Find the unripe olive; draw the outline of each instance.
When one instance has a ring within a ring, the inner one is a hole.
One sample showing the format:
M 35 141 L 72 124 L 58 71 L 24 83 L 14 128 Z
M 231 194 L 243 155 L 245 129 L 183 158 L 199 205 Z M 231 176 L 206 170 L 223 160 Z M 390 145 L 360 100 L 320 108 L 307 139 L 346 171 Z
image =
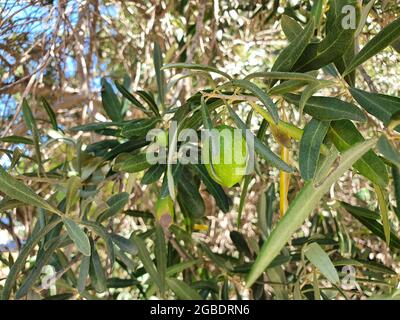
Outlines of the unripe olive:
M 226 125 L 222 125 L 215 128 L 219 134 L 217 142 L 219 138 L 219 148 L 214 146 L 210 147 L 213 143 L 209 143 L 214 140 L 211 138 L 206 139 L 203 145 L 202 157 L 208 172 L 213 179 L 220 184 L 229 188 L 242 181 L 246 169 L 248 158 L 248 151 L 246 141 L 241 134 L 241 132 L 235 133 L 235 128 Z
M 168 148 L 168 130 L 164 130 L 166 131 L 159 132 L 156 136 L 156 141 L 158 145 L 166 148 L 167 146 Z
M 163 228 L 167 228 L 172 224 L 174 216 L 174 207 L 173 202 L 170 196 L 166 196 L 168 197 L 160 198 L 156 203 L 155 211 L 156 215 L 156 219 L 160 224 Z

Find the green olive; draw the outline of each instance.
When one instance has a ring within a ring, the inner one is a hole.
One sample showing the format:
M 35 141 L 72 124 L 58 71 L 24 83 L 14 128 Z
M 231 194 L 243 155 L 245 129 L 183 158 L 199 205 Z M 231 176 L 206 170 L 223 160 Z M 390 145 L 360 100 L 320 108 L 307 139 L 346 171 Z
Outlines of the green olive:
M 174 216 L 174 205 L 172 200 L 170 196 L 166 196 L 168 197 L 161 198 L 156 202 L 156 206 L 155 211 L 157 220 L 163 228 L 167 228 L 172 224 Z
M 159 132 L 156 136 L 156 142 L 157 142 L 159 146 L 166 147 L 168 147 L 168 130 L 164 130 L 166 131 Z
M 245 173 L 248 159 L 248 150 L 246 141 L 241 134 L 235 134 L 235 128 L 226 125 L 222 125 L 215 128 L 219 133 L 219 148 L 211 147 L 212 143 L 210 143 L 213 139 L 209 138 L 204 142 L 202 155 L 207 171 L 214 180 L 220 184 L 229 188 L 241 182 Z

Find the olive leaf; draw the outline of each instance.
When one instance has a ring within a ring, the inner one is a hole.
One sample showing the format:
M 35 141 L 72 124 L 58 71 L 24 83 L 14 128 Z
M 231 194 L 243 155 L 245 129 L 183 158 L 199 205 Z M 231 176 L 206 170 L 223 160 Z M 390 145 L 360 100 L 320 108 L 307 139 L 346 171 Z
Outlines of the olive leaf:
M 400 98 L 393 96 L 369 92 L 354 88 L 350 88 L 350 91 L 353 97 L 360 105 L 363 108 L 369 113 L 377 118 L 383 122 L 385 126 L 389 126 L 393 116 L 400 111 Z M 400 127 L 396 130 L 400 132 Z
M 392 164 L 398 166 L 400 169 L 400 153 L 395 147 L 385 136 L 381 136 L 381 137 L 378 142 L 377 147 L 378 151 L 383 155 L 385 159 L 392 163 Z
M 385 235 L 384 228 L 381 223 L 377 221 L 381 216 L 377 213 L 369 210 L 365 208 L 353 206 L 345 202 L 341 202 L 341 206 L 349 213 L 358 220 L 368 229 L 374 234 L 380 238 L 385 241 L 386 239 Z M 390 230 L 390 247 L 393 248 L 400 249 L 400 240 L 394 232 Z
M 43 171 L 42 163 L 42 159 L 40 145 L 40 139 L 39 132 L 36 121 L 34 117 L 31 109 L 26 99 L 24 99 L 22 105 L 23 118 L 25 123 L 27 127 L 31 132 L 34 145 L 35 149 L 35 153 L 38 165 L 40 170 Z
M 14 286 L 17 279 L 18 273 L 25 267 L 25 263 L 31 252 L 40 241 L 60 223 L 61 219 L 57 216 L 53 221 L 48 223 L 30 237 L 19 254 L 18 257 L 12 266 L 9 272 L 3 288 L 1 294 L 1 300 L 8 300 L 10 296 L 12 289 Z
M 279 120 L 279 118 L 276 105 L 268 95 L 261 89 L 258 86 L 247 80 L 231 80 L 220 87 L 221 89 L 226 86 L 230 86 L 242 88 L 242 89 L 247 90 L 254 94 L 264 105 L 267 109 L 271 115 L 275 123 L 277 124 Z
M 310 180 L 314 178 L 316 171 L 319 157 L 320 153 L 320 148 L 329 128 L 330 123 L 313 119 L 306 125 L 300 144 L 300 152 L 299 157 L 300 173 L 304 180 Z
M 123 95 L 124 99 L 125 98 L 133 104 L 133 106 L 147 114 L 149 113 L 148 109 L 145 108 L 135 97 L 135 96 L 128 91 L 123 84 L 118 83 L 120 82 L 115 81 L 114 83 L 119 92 Z
M 152 165 L 148 162 L 147 158 L 147 154 L 143 152 L 144 153 L 139 153 L 135 155 L 129 155 L 127 159 L 120 165 L 121 166 L 115 169 L 118 170 L 131 173 L 139 172 L 149 168 Z
M 307 258 L 331 283 L 338 284 L 339 282 L 339 277 L 337 272 L 331 260 L 325 251 L 321 247 L 320 245 L 314 242 L 306 246 L 304 250 L 304 254 Z
M 121 134 L 125 137 L 130 138 L 135 137 L 146 136 L 147 133 L 156 126 L 156 125 L 161 119 L 157 117 L 153 117 L 155 118 L 152 118 L 136 120 L 129 122 L 122 127 Z
M 302 26 L 294 19 L 291 17 L 287 15 L 282 15 L 281 22 L 281 26 L 284 33 L 290 42 L 297 38 L 299 34 L 302 34 L 303 30 Z
M 216 68 L 209 66 L 197 64 L 185 63 L 171 63 L 163 66 L 161 69 L 162 70 L 174 68 L 195 70 L 197 71 L 201 71 L 209 73 L 210 72 L 218 74 L 230 80 L 232 79 L 232 77 L 226 73 Z
M 327 29 L 327 35 L 322 41 L 309 44 L 293 68 L 294 71 L 299 71 L 303 72 L 311 70 L 316 70 L 328 65 L 344 54 L 351 44 L 354 37 L 355 29 L 351 28 L 344 28 L 342 24 L 346 15 L 346 10 L 342 10 L 346 6 L 350 6 L 356 9 L 356 17 L 358 22 L 360 14 L 360 6 L 357 0 L 337 0 L 335 1 L 330 1 L 330 9 L 328 13 Z
M 32 139 L 20 136 L 17 136 L 14 135 L 10 136 L 0 137 L 0 142 L 10 143 L 17 144 L 24 144 L 33 145 L 34 143 Z
M 186 300 L 202 300 L 201 296 L 197 293 L 197 291 L 192 288 L 186 283 L 180 280 L 173 278 L 166 278 L 166 281 L 169 288 L 176 294 L 179 299 Z
M 122 105 L 109 82 L 104 78 L 102 78 L 101 83 L 102 83 L 102 87 L 101 94 L 103 107 L 109 117 L 112 121 L 118 122 L 123 120 L 122 113 Z
M 362 135 L 351 121 L 343 120 L 339 121 L 333 121 L 329 130 L 328 135 L 336 147 L 341 152 L 347 150 L 356 143 L 364 141 L 364 139 Z M 359 173 L 378 185 L 385 186 L 388 184 L 388 176 L 386 167 L 383 161 L 371 150 L 368 152 L 359 160 L 353 166 Z
M 387 207 L 388 200 L 386 196 L 385 197 L 385 192 L 382 187 L 378 185 L 374 185 L 375 190 L 377 195 L 378 202 L 381 213 L 382 221 L 384 232 L 386 242 L 389 247 L 390 245 L 390 239 L 391 231 L 389 219 L 389 214 L 388 205 Z
M 399 17 L 380 31 L 375 37 L 370 40 L 354 58 L 346 69 L 344 75 L 348 74 L 360 65 L 384 49 L 396 40 L 400 38 L 400 18 Z
M 161 105 L 164 105 L 165 93 L 165 83 L 164 70 L 161 69 L 163 65 L 162 51 L 161 50 L 159 43 L 155 42 L 154 45 L 153 57 L 155 72 L 156 72 L 156 76 L 158 91 L 159 98 Z
M 72 176 L 74 177 L 69 178 L 67 183 L 66 204 L 66 208 L 65 212 L 67 216 L 68 215 L 73 206 L 76 201 L 79 194 L 79 190 L 81 186 L 82 181 L 81 181 L 80 177 L 76 176 Z
M 44 97 L 41 97 L 41 101 L 44 108 L 45 108 L 46 112 L 48 115 L 53 129 L 57 131 L 59 128 L 57 122 L 56 115 L 49 103 Z
M 326 178 L 319 186 L 315 186 L 312 181 L 306 183 L 302 190 L 298 194 L 291 204 L 287 212 L 278 223 L 264 243 L 246 279 L 246 286 L 249 287 L 253 284 L 279 253 L 293 234 L 301 225 L 314 209 L 322 197 L 329 189 L 333 183 L 361 157 L 376 144 L 377 139 L 373 139 L 356 144 L 340 155 L 340 161 L 338 165 Z
M 50 212 L 61 215 L 63 214 L 59 210 L 55 208 L 46 201 L 39 196 L 33 191 L 23 183 L 17 180 L 5 171 L 1 165 L 0 167 L 0 191 L 2 192 L 11 198 L 19 201 L 28 205 L 32 205 L 37 207 L 42 208 Z
M 70 237 L 74 242 L 77 247 L 77 248 L 82 254 L 86 256 L 90 256 L 91 254 L 90 242 L 85 232 L 80 228 L 76 222 L 71 219 L 67 218 L 63 218 L 63 222 Z
M 312 17 L 300 34 L 297 34 L 296 38 L 281 52 L 272 67 L 271 71 L 290 71 L 303 52 L 310 41 L 314 33 L 315 27 L 315 23 Z
M 314 118 L 324 121 L 342 120 L 344 119 L 362 122 L 366 122 L 367 119 L 364 113 L 358 108 L 354 105 L 348 102 L 341 100 L 337 98 L 321 96 L 313 96 L 306 101 L 304 108 L 304 112 L 310 115 Z M 293 94 L 287 94 L 283 96 L 285 100 L 298 106 L 300 105 L 301 100 L 301 96 Z

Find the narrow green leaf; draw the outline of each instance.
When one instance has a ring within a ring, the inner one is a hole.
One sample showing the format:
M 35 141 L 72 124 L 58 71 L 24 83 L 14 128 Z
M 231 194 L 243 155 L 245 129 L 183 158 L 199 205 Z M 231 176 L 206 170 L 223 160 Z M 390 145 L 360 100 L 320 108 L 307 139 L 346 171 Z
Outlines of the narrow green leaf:
M 392 96 L 374 93 L 369 92 L 353 88 L 350 88 L 350 91 L 355 100 L 359 103 L 361 107 L 374 116 L 383 122 L 385 126 L 389 125 L 393 116 L 400 111 L 400 98 Z M 396 130 L 400 132 L 400 128 Z
M 358 37 L 362 31 L 366 23 L 369 13 L 373 6 L 376 1 L 377 0 L 370 0 L 369 2 L 362 7 L 361 15 L 359 24 L 355 34 L 355 37 Z
M 10 175 L 0 165 L 0 191 L 1 191 L 8 196 L 13 199 L 18 200 L 28 205 L 35 206 L 57 214 L 62 214 L 61 212 L 52 206 L 46 201 L 40 197 L 32 190 L 23 183 L 18 181 Z
M 258 222 L 264 239 L 267 237 L 272 229 L 273 217 L 274 212 L 273 209 L 273 204 L 275 197 L 275 188 L 273 182 L 261 196 L 257 208 Z
M 92 123 L 76 126 L 69 129 L 70 131 L 75 132 L 81 131 L 86 132 L 97 131 L 110 128 L 111 127 L 118 127 L 124 125 L 124 122 L 94 122 L 96 123 Z
M 73 206 L 76 202 L 79 196 L 79 191 L 82 182 L 80 178 L 81 177 L 75 176 L 69 178 L 67 184 L 66 205 L 66 212 L 65 210 L 66 215 L 68 215 Z
M 192 70 L 201 71 L 209 73 L 210 72 L 215 73 L 221 75 L 230 80 L 232 80 L 232 77 L 226 73 L 217 69 L 213 67 L 204 65 L 187 63 L 170 63 L 172 64 L 167 64 L 162 67 L 161 70 L 176 68 L 182 69 L 187 69 Z
M 342 152 L 349 149 L 354 144 L 364 141 L 362 134 L 360 133 L 352 122 L 345 120 L 332 122 L 328 135 L 338 150 Z M 354 164 L 354 167 L 359 173 L 373 182 L 384 187 L 388 184 L 388 176 L 386 167 L 383 161 L 371 150 L 364 155 L 361 159 Z
M 115 194 L 107 200 L 108 209 L 101 214 L 97 219 L 97 222 L 102 222 L 113 216 L 121 212 L 129 200 L 129 194 L 125 192 Z
M 278 123 L 279 119 L 278 113 L 277 111 L 277 107 L 270 97 L 261 89 L 258 86 L 247 80 L 233 80 L 223 85 L 223 87 L 228 86 L 238 87 L 242 89 L 250 91 L 253 94 L 262 102 L 267 109 L 271 115 L 276 125 Z
M 23 153 L 22 150 L 17 147 L 13 150 L 12 160 L 9 169 L 9 171 L 13 170 L 18 163 L 21 158 L 23 157 Z
M 133 240 L 135 243 L 138 249 L 138 254 L 141 261 L 147 273 L 149 274 L 153 281 L 160 289 L 163 288 L 163 278 L 162 280 L 159 273 L 158 273 L 156 268 L 152 260 L 144 242 L 141 238 L 137 236 L 133 236 Z
M 214 181 L 209 175 L 204 165 L 202 164 L 198 164 L 196 165 L 192 165 L 192 166 L 195 170 L 199 176 L 200 176 L 206 187 L 208 192 L 213 196 L 216 201 L 217 206 L 225 213 L 229 211 L 231 202 L 221 186 Z
M 7 197 L 4 197 L 0 202 L 0 210 L 1 212 L 5 212 L 7 210 L 13 209 L 23 205 L 25 204 L 17 200 L 13 200 Z
M 322 19 L 324 14 L 324 10 L 327 0 L 314 0 L 313 6 L 311 10 L 311 16 L 314 17 L 315 23 L 316 28 L 319 28 Z
M 303 72 L 311 70 L 316 70 L 328 65 L 344 54 L 351 44 L 354 37 L 355 29 L 350 26 L 343 27 L 343 23 L 345 23 L 348 18 L 348 13 L 344 6 L 348 6 L 356 9 L 356 18 L 359 22 L 360 10 L 360 6 L 357 0 L 337 0 L 335 1 L 330 1 L 330 9 L 328 13 L 328 20 L 326 28 L 327 32 L 326 37 L 321 42 L 309 44 L 293 68 L 293 70 Z
M 380 208 L 382 221 L 385 237 L 386 242 L 389 247 L 390 245 L 390 239 L 391 231 L 389 219 L 389 211 L 387 206 L 388 200 L 382 187 L 378 185 L 374 185 L 375 190 L 377 195 L 378 203 Z
M 281 22 L 281 26 L 284 33 L 288 39 L 290 41 L 291 41 L 295 40 L 298 36 L 298 35 L 303 33 L 303 29 L 301 25 L 295 20 L 289 16 L 285 15 L 282 15 Z
M 189 285 L 182 281 L 174 278 L 168 278 L 166 279 L 168 287 L 176 294 L 179 299 L 186 300 L 202 300 L 201 296 L 197 293 L 198 292 L 189 286 Z
M 399 219 L 400 219 L 400 168 L 395 166 L 392 166 L 392 173 L 394 190 L 394 194 L 396 202 L 396 214 Z
M 160 117 L 160 111 L 159 113 L 158 107 L 152 95 L 152 94 L 149 93 L 145 91 L 139 91 L 141 90 L 135 92 L 148 104 L 150 108 L 156 116 Z
M 156 76 L 158 90 L 159 98 L 161 105 L 164 105 L 165 91 L 165 84 L 164 71 L 161 69 L 163 65 L 163 61 L 161 49 L 158 43 L 156 41 L 154 44 L 154 49 L 153 58 Z
M 343 76 L 343 74 L 345 70 L 351 61 L 354 57 L 356 53 L 356 43 L 354 38 L 346 51 L 345 51 L 343 55 L 339 57 L 334 61 L 334 65 L 340 74 L 350 86 L 355 86 L 356 78 L 356 73 L 357 72 L 353 71 L 347 75 Z M 334 74 L 335 77 L 338 77 L 340 75 Z
M 277 80 L 293 80 L 309 82 L 311 83 L 321 81 L 317 79 L 317 78 L 310 74 L 306 73 L 287 72 L 279 71 L 274 71 L 270 72 L 258 72 L 252 73 L 246 76 L 244 80 L 250 80 L 256 78 L 261 78 Z
M 251 181 L 252 179 L 252 175 L 246 175 L 243 181 L 241 188 L 240 202 L 239 204 L 238 213 L 237 224 L 238 228 L 240 227 L 241 223 L 242 214 L 246 201 L 246 197 L 248 193 L 248 189 Z
M 107 285 L 106 276 L 103 267 L 102 267 L 99 255 L 93 243 L 92 249 L 91 262 L 89 270 L 89 274 L 91 279 L 92 285 L 96 291 L 96 292 L 101 293 L 105 292 L 107 289 Z
M 80 223 L 90 229 L 98 235 L 104 240 L 107 250 L 109 260 L 111 267 L 113 267 L 115 260 L 115 253 L 113 243 L 111 237 L 106 228 L 105 228 L 100 224 L 97 222 L 84 220 L 80 222 Z
M 90 243 L 88 238 L 85 232 L 80 228 L 76 222 L 68 218 L 64 218 L 63 221 L 69 236 L 74 242 L 77 248 L 82 254 L 86 256 L 90 256 L 91 252 Z
M 314 179 L 314 184 L 319 185 L 329 174 L 331 167 L 335 165 L 335 160 L 336 162 L 339 155 L 338 151 L 334 145 L 332 145 L 328 152 L 320 163 L 320 164 L 317 169 Z
M 42 161 L 40 145 L 40 141 L 39 132 L 35 118 L 33 116 L 32 111 L 26 99 L 24 99 L 22 105 L 23 118 L 27 127 L 31 132 L 34 144 L 35 149 L 35 153 L 38 165 L 40 170 L 43 170 L 42 165 Z
M 273 66 L 271 70 L 274 71 L 290 71 L 303 52 L 310 41 L 314 33 L 315 27 L 314 19 L 312 17 L 301 33 L 297 35 L 295 39 L 291 41 L 291 43 L 280 53 Z
M 104 155 L 104 159 L 109 161 L 113 159 L 117 156 L 122 153 L 125 153 L 132 152 L 141 148 L 149 144 L 149 143 L 144 137 L 140 137 L 140 138 L 133 139 L 118 145 L 112 149 Z
M 306 246 L 304 250 L 304 254 L 311 263 L 332 283 L 337 284 L 339 283 L 339 277 L 337 272 L 332 262 L 326 252 L 322 249 L 320 245 L 314 242 Z
M 184 270 L 193 266 L 201 263 L 201 260 L 199 259 L 195 259 L 197 260 L 188 260 L 168 267 L 166 275 L 169 277 L 170 277 L 176 274 L 183 272 Z
M 48 264 L 50 259 L 53 255 L 55 251 L 63 240 L 66 238 L 62 237 L 57 237 L 55 241 L 48 246 L 48 248 L 42 246 L 39 250 L 33 267 L 16 293 L 15 299 L 19 300 L 25 296 L 35 283 L 40 276 L 42 272 L 43 267 Z
M 252 255 L 247 243 L 244 237 L 240 232 L 236 231 L 231 231 L 230 233 L 230 237 L 232 241 L 236 247 L 239 252 L 251 259 L 252 259 Z
M 37 232 L 32 235 L 24 246 L 18 257 L 12 266 L 10 270 L 3 288 L 1 292 L 1 296 L 2 300 L 8 300 L 10 296 L 12 289 L 16 283 L 17 277 L 20 271 L 25 267 L 25 263 L 29 255 L 38 243 L 51 231 L 61 222 L 60 218 L 56 217 L 56 219 L 46 225 Z
M 399 17 L 380 31 L 375 37 L 370 40 L 354 58 L 349 65 L 344 73 L 345 75 L 348 74 L 360 65 L 384 49 L 396 40 L 400 38 L 400 18 Z
M 125 125 L 122 128 L 121 134 L 125 137 L 130 138 L 135 137 L 146 136 L 147 133 L 156 126 L 156 124 L 162 119 L 155 117 L 154 118 L 135 120 L 131 122 L 129 122 Z
M 167 264 L 167 253 L 163 228 L 162 229 L 161 225 L 157 224 L 155 227 L 156 232 L 155 233 L 155 254 L 157 266 L 157 271 L 159 275 L 160 281 L 161 279 L 160 285 L 161 285 L 160 289 L 161 295 L 163 295 L 165 290 L 165 283 Z
M 118 122 L 123 120 L 122 113 L 122 105 L 115 93 L 112 87 L 104 77 L 101 81 L 102 85 L 101 95 L 103 107 L 105 111 L 109 117 L 112 121 Z
M 177 197 L 180 207 L 184 213 L 190 217 L 195 218 L 200 218 L 204 216 L 205 210 L 205 204 L 203 199 L 199 191 L 199 184 L 196 183 L 193 175 L 189 174 L 188 170 L 184 170 L 178 182 L 178 193 Z
M 396 148 L 386 137 L 382 135 L 378 142 L 377 146 L 378 150 L 384 157 L 387 160 L 400 168 L 400 153 Z
M 320 153 L 321 146 L 329 128 L 330 122 L 320 121 L 316 119 L 313 119 L 305 126 L 303 135 L 300 142 L 300 150 L 299 157 L 300 173 L 304 180 L 310 180 L 314 178 L 316 171 Z
M 356 161 L 375 145 L 377 141 L 376 138 L 368 141 L 357 144 L 353 146 L 348 150 L 341 154 L 339 164 L 323 182 L 319 186 L 315 186 L 312 181 L 306 183 L 291 204 L 287 212 L 279 222 L 264 243 L 256 260 L 252 267 L 250 272 L 247 277 L 246 285 L 249 287 L 256 281 L 290 239 L 293 234 L 310 214 L 317 205 L 323 196 L 329 189 L 334 182 L 341 177 L 343 173 L 351 167 L 355 161 Z
M 33 140 L 25 137 L 12 135 L 13 136 L 8 136 L 0 138 L 0 142 L 10 143 L 17 144 L 25 144 L 32 145 L 34 144 Z
M 128 159 L 124 161 L 119 169 L 120 171 L 132 173 L 139 172 L 149 168 L 151 165 L 147 160 L 147 154 L 145 153 L 140 153 L 129 157 Z
M 385 241 L 385 236 L 384 229 L 381 223 L 376 220 L 380 218 L 380 215 L 377 213 L 364 208 L 352 206 L 352 205 L 342 202 L 341 201 L 341 206 L 355 218 L 358 220 L 368 229 L 374 234 L 380 238 Z M 395 233 L 391 230 L 390 237 L 391 241 L 390 242 L 390 247 L 393 248 L 400 249 L 400 240 Z
M 299 90 L 308 84 L 309 82 L 304 81 L 300 80 L 288 80 L 276 85 L 267 91 L 270 96 L 275 96 L 282 95 L 295 92 Z
M 164 164 L 155 164 L 149 168 L 143 176 L 141 183 L 143 185 L 148 185 L 156 182 L 159 180 L 166 170 L 166 165 Z
M 171 195 L 170 192 L 171 188 L 174 193 L 175 196 L 175 184 L 178 180 L 179 181 L 182 170 L 182 166 L 179 161 L 176 165 L 170 165 L 169 170 L 167 164 L 167 174 L 164 175 L 163 181 L 161 186 L 160 195 L 161 199 Z
M 322 121 L 327 121 L 340 120 L 344 119 L 362 122 L 366 122 L 367 118 L 361 110 L 354 105 L 336 98 L 330 97 L 319 96 L 315 96 L 308 99 L 304 107 L 304 112 Z M 301 96 L 293 94 L 285 94 L 284 99 L 288 102 L 300 106 Z
M 204 96 L 202 96 L 201 99 L 201 112 L 203 123 L 205 129 L 209 130 L 213 129 L 213 125 L 210 116 L 209 111 L 205 103 Z
M 111 234 L 111 237 L 113 241 L 121 250 L 134 256 L 138 254 L 138 249 L 135 243 L 131 240 L 116 234 Z
M 147 114 L 149 111 L 127 90 L 125 86 L 116 81 L 114 83 L 119 92 L 129 101 L 138 109 L 142 111 Z
M 43 106 L 45 109 L 47 114 L 48 114 L 50 121 L 52 125 L 52 128 L 57 131 L 59 129 L 58 126 L 55 112 L 53 110 L 47 100 L 43 97 L 41 97 L 41 101 Z
M 84 256 L 81 262 L 79 272 L 77 287 L 78 292 L 81 293 L 85 290 L 86 285 L 86 281 L 89 274 L 90 263 L 91 259 L 89 256 Z
M 312 96 L 315 93 L 319 90 L 326 87 L 330 86 L 335 83 L 334 82 L 328 81 L 319 80 L 318 82 L 314 83 L 310 83 L 304 90 L 301 95 L 301 97 L 299 103 L 300 114 L 302 117 L 304 108 L 307 102 Z

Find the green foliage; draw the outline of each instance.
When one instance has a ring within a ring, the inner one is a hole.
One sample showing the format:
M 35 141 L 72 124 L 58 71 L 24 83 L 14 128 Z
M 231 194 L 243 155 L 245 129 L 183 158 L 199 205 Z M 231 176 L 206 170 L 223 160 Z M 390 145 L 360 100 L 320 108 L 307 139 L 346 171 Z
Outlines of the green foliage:
M 329 122 L 320 121 L 313 118 L 306 126 L 300 143 L 300 152 L 299 156 L 300 172 L 304 180 L 310 180 L 314 178 L 317 167 L 320 151 L 321 146 L 327 132 L 329 128 Z

